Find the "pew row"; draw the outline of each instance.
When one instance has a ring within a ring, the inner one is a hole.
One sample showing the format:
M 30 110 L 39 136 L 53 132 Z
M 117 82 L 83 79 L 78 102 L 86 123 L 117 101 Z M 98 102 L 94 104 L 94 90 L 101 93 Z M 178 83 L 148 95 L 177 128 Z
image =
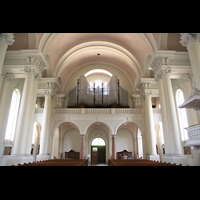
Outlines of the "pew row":
M 108 166 L 182 166 L 181 164 L 179 165 L 169 163 L 156 161 L 152 161 L 144 159 L 108 159 Z
M 18 166 L 87 166 L 88 164 L 88 159 L 51 159 L 53 160 L 39 161 L 31 163 L 18 164 Z

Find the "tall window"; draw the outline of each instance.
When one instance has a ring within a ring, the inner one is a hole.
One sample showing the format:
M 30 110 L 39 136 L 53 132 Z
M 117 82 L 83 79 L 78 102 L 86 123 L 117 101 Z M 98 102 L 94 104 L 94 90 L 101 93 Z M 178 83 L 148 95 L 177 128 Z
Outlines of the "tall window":
M 184 140 L 188 140 L 188 138 L 187 131 L 183 128 L 188 127 L 188 123 L 186 109 L 184 108 L 178 108 L 178 113 L 180 128 L 182 141 Z M 176 99 L 177 107 L 181 105 L 183 102 L 184 104 L 185 99 L 184 101 L 184 96 L 182 90 L 180 89 L 178 89 L 176 93 Z
M 17 120 L 19 106 L 20 98 L 20 93 L 18 89 L 15 89 L 13 92 L 11 101 L 9 113 L 7 125 L 5 137 L 6 140 L 12 140 L 12 141 L 14 140 L 14 136 Z
M 142 138 L 141 131 L 138 127 L 138 133 L 137 137 L 138 141 L 138 154 L 139 158 L 143 157 L 143 149 Z

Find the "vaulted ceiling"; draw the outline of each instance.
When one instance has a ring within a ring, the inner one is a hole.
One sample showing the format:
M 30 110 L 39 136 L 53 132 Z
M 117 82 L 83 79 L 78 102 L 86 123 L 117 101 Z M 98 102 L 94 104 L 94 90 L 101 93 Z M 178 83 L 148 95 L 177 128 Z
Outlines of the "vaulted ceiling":
M 127 77 L 131 83 L 133 88 L 135 87 L 135 80 L 145 76 L 145 68 L 148 55 L 152 56 L 157 49 L 166 50 L 187 51 L 187 49 L 180 44 L 180 33 L 14 33 L 15 41 L 12 46 L 8 46 L 8 50 L 33 49 L 40 49 L 43 53 L 51 67 L 46 74 L 48 76 L 61 77 L 62 82 L 63 89 L 69 77 L 77 70 L 87 64 L 92 63 L 103 63 L 111 65 L 122 71 Z

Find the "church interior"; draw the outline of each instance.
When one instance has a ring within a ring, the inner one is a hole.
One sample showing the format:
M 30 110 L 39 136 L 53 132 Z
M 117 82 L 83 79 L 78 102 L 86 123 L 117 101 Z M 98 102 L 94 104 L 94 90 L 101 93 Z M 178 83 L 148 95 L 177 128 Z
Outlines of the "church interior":
M 94 165 L 105 166 L 133 165 L 142 166 L 156 165 L 163 166 L 171 165 L 194 166 L 200 166 L 200 59 L 200 33 L 195 33 L 0 33 L 0 154 L 0 166 L 29 166 L 47 165 L 64 166 L 90 166 Z

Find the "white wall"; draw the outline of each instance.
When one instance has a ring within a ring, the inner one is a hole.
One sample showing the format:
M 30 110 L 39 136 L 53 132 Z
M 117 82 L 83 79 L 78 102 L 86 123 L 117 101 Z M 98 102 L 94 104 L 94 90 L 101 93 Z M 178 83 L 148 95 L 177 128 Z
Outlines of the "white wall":
M 80 136 L 79 131 L 80 130 L 76 129 L 73 128 L 68 130 L 64 133 L 63 140 L 62 150 L 63 156 L 65 156 L 65 152 L 70 152 L 68 151 L 73 150 L 79 152 L 80 152 L 80 138 L 81 140 Z
M 133 156 L 134 154 L 134 144 L 133 135 L 130 130 L 122 128 L 117 131 L 116 142 L 116 152 L 119 152 L 124 150 L 124 149 L 128 151 L 131 151 Z

